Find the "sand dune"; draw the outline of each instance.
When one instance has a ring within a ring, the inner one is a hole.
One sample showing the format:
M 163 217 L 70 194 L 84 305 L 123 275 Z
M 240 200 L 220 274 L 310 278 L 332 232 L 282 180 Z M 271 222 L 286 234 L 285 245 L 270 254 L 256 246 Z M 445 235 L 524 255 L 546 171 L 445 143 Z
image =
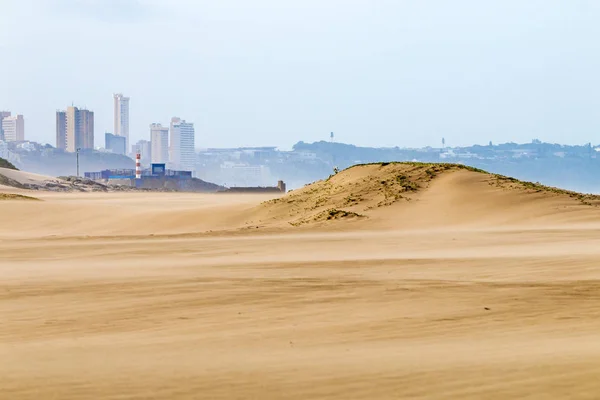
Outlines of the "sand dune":
M 600 345 L 596 337 L 600 324 L 600 212 L 596 198 L 524 183 L 456 167 L 393 164 L 356 167 L 275 200 L 265 195 L 146 193 L 38 193 L 41 202 L 10 201 L 0 202 L 0 360 L 0 399 L 126 399 L 232 399 L 374 399 L 404 398 L 421 399 L 592 399 L 600 390 Z
M 376 227 L 383 227 L 388 220 L 390 227 L 416 228 L 425 226 L 470 225 L 486 225 L 497 226 L 502 223 L 540 223 L 556 217 L 559 222 L 582 222 L 599 217 L 597 209 L 600 204 L 600 196 L 584 195 L 534 184 L 525 183 L 507 178 L 453 165 L 434 165 L 415 163 L 390 163 L 354 167 L 328 179 L 306 187 L 281 199 L 274 200 L 262 208 L 262 218 L 287 221 L 293 225 L 315 224 L 320 225 L 331 225 L 327 218 L 322 218 L 323 213 L 328 214 L 333 211 L 333 219 L 340 219 L 335 211 L 343 211 L 347 213 L 344 219 L 365 224 L 368 219 L 376 221 Z
M 0 175 L 4 176 L 22 185 L 29 184 L 42 184 L 50 182 L 53 183 L 67 183 L 64 180 L 54 177 L 27 172 L 23 171 L 10 169 L 6 168 L 0 168 Z
M 594 224 L 600 221 L 600 197 L 583 195 L 551 188 L 532 186 L 493 175 L 452 166 L 444 167 L 415 164 L 388 164 L 353 167 L 334 176 L 283 196 L 270 194 L 245 195 L 225 194 L 213 195 L 153 193 L 86 193 L 82 195 L 35 192 L 38 198 L 50 201 L 37 204 L 13 203 L 2 212 L 19 216 L 19 232 L 7 231 L 8 237 L 25 236 L 126 236 L 215 234 L 220 231 L 225 234 L 257 232 L 299 232 L 317 229 L 321 231 L 349 230 L 395 230 L 470 227 L 491 227 L 495 230 L 504 225 L 530 227 L 539 225 Z

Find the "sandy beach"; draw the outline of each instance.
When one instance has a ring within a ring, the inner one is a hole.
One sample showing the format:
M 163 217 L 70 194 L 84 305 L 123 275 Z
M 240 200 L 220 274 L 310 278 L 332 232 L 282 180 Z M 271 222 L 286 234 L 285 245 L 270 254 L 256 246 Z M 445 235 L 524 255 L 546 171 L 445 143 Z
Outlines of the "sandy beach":
M 378 169 L 368 167 L 342 173 L 327 196 L 308 188 L 271 202 L 273 195 L 154 193 L 29 193 L 42 201 L 8 200 L 0 202 L 0 399 L 324 399 L 594 399 L 600 391 L 600 208 L 565 195 L 513 189 L 490 184 L 490 178 L 472 171 L 449 171 L 422 185 L 410 198 L 382 204 L 357 183 L 379 182 Z M 295 201 L 322 196 L 323 210 L 335 203 L 337 192 L 358 217 L 320 221 L 320 203 L 295 209 Z M 312 218 L 300 221 L 309 212 Z

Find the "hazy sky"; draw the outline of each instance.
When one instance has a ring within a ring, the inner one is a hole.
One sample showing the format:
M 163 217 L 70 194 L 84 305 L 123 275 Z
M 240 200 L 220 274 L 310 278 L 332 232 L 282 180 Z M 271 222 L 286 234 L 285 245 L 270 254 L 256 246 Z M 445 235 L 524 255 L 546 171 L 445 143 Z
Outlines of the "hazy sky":
M 106 0 L 0 0 L 0 108 L 25 115 L 27 139 L 55 144 L 55 111 L 73 104 L 95 110 L 96 145 L 104 145 L 103 132 L 112 130 L 112 94 L 119 91 L 131 97 L 131 139 L 149 138 L 149 123 L 168 123 L 173 115 L 196 123 L 196 147 L 272 145 L 288 148 L 295 142 L 327 139 L 332 130 L 338 141 L 368 146 L 437 146 L 444 136 L 448 145 L 509 141 L 528 142 L 533 138 L 562 143 L 600 143 L 600 0 Z

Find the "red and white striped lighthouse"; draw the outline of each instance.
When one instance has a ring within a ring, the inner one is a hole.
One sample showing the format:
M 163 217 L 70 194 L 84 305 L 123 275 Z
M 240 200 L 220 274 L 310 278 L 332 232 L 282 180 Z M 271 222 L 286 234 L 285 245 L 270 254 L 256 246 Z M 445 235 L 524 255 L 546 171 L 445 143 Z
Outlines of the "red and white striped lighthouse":
M 141 155 L 142 154 L 138 153 L 136 155 L 136 179 L 141 179 L 142 172 L 141 167 Z

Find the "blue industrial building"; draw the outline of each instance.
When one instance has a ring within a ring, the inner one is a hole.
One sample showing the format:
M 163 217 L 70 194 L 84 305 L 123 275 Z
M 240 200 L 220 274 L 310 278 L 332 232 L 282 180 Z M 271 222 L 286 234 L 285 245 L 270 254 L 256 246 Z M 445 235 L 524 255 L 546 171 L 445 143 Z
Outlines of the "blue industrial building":
M 153 163 L 149 169 L 145 169 L 141 171 L 141 179 L 136 179 L 135 169 L 109 169 L 97 172 L 85 172 L 84 176 L 89 179 L 97 181 L 103 181 L 107 183 L 111 183 L 110 181 L 117 183 L 125 184 L 139 188 L 156 189 L 160 189 L 164 188 L 168 189 L 185 190 L 191 187 L 192 183 L 192 171 L 180 171 L 167 169 L 165 163 Z

